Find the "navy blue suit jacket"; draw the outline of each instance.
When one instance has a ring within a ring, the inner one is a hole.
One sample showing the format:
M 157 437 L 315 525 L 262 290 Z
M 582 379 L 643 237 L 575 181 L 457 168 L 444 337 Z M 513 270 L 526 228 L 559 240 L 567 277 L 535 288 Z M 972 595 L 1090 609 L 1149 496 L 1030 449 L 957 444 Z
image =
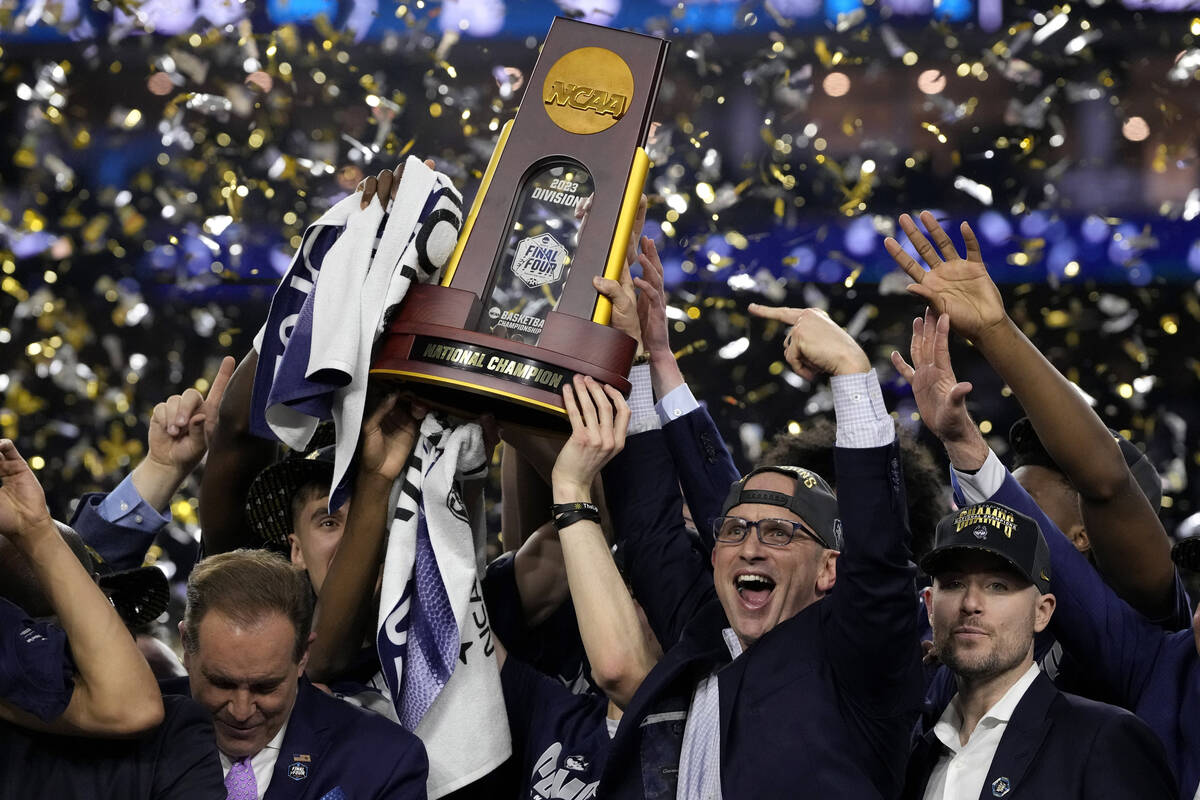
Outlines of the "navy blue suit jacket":
M 1178 797 L 1176 783 L 1161 742 L 1142 720 L 1127 711 L 1059 691 L 1045 675 L 1040 673 L 1017 705 L 992 760 L 978 800 L 1012 795 L 1021 798 L 1054 798 L 1058 800 L 1165 800 Z M 940 713 L 926 718 L 917 739 L 903 795 L 906 800 L 921 800 L 931 772 L 945 748 L 932 732 Z
M 661 430 L 630 436 L 623 451 L 605 470 L 605 487 L 617 534 L 625 541 L 627 576 L 667 654 L 643 682 L 624 713 L 597 794 L 606 798 L 674 798 L 682 735 L 693 690 L 699 680 L 718 668 L 722 791 L 727 798 L 892 798 L 899 794 L 924 686 L 912 599 L 915 574 L 908 549 L 907 512 L 897 445 L 861 450 L 838 449 L 836 455 L 846 547 L 839 559 L 835 591 L 774 628 L 732 663 L 721 633 L 729 624 L 716 595 L 706 549 L 684 530 L 674 458 Z
M 425 800 L 428 763 L 423 743 L 414 735 L 396 723 L 326 694 L 316 688 L 302 675 L 297 695 L 264 800 Z M 160 682 L 164 690 L 190 694 L 187 678 Z
M 719 515 L 732 483 L 739 480 L 741 476 L 715 424 L 705 408 L 700 408 L 671 421 L 662 428 L 667 446 L 679 475 L 681 487 L 701 540 L 708 551 L 712 550 L 714 543 L 713 520 Z

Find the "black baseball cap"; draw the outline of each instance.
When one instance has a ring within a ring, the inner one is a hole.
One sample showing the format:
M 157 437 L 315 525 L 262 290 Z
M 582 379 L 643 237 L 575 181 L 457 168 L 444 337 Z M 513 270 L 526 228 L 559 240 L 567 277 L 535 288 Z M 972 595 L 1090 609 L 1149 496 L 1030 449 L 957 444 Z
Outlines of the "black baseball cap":
M 149 565 L 119 570 L 115 569 L 71 527 L 63 523 L 55 521 L 64 540 L 85 568 L 91 575 L 127 626 L 137 628 L 153 622 L 169 609 L 170 598 L 169 582 L 165 573 L 157 566 Z
M 1140 489 L 1157 513 L 1161 505 L 1162 485 L 1160 477 L 1154 465 L 1136 445 L 1116 431 L 1109 429 Z M 1041 466 L 1062 473 L 1061 469 L 1045 449 L 1028 417 L 1021 417 L 1010 429 L 1009 442 L 1014 454 L 1013 470 L 1025 465 Z
M 1035 520 L 1009 507 L 996 503 L 984 502 L 965 507 L 944 517 L 936 528 L 933 548 L 921 561 L 921 570 L 934 577 L 944 571 L 954 555 L 965 552 L 981 552 L 993 554 L 1007 563 L 1044 593 L 1049 592 L 1051 571 L 1048 546 L 1042 531 Z
M 722 507 L 721 515 L 726 516 L 733 507 L 745 503 L 754 503 L 779 506 L 788 509 L 802 518 L 813 530 L 824 547 L 841 551 L 843 544 L 842 528 L 838 515 L 837 499 L 832 489 L 824 479 L 816 473 L 803 468 L 791 466 L 764 466 L 753 470 L 732 484 Z M 774 472 L 793 478 L 796 484 L 792 494 L 756 489 L 745 489 L 747 483 L 752 477 L 765 472 Z

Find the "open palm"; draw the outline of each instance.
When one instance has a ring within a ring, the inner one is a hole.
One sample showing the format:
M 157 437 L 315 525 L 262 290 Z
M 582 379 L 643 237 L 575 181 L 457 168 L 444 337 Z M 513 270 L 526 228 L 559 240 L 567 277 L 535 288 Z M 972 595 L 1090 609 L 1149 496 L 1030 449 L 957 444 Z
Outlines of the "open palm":
M 898 371 L 911 385 L 924 425 L 943 442 L 962 440 L 974 425 L 966 408 L 965 399 L 973 388 L 971 383 L 957 381 L 949 358 L 948 339 L 951 319 L 945 314 L 935 320 L 931 311 L 927 310 L 924 319 L 915 319 L 910 354 L 913 364 L 908 364 L 898 352 L 892 352 L 892 361 Z
M 914 282 L 907 287 L 909 292 L 922 298 L 940 315 L 950 315 L 955 332 L 970 339 L 977 339 L 1006 318 L 1002 298 L 983 261 L 978 241 L 968 223 L 962 223 L 960 229 L 965 243 L 966 257 L 960 256 L 955 245 L 930 212 L 926 211 L 919 216 L 931 238 L 926 238 L 909 215 L 900 215 L 900 226 L 929 269 L 927 270 L 905 252 L 895 238 L 887 237 L 885 247 L 896 262 Z
M 35 530 L 50 517 L 43 490 L 30 467 L 20 454 L 12 440 L 2 439 L 0 443 L 0 533 L 15 541 Z

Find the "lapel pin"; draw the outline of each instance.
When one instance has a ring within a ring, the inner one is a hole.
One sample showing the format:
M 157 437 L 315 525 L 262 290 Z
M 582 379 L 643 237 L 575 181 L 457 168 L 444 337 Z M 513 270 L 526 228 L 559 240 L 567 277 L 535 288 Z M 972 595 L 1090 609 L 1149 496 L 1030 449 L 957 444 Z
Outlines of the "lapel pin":
M 1011 781 L 1006 777 L 1000 777 L 993 782 L 991 786 L 993 797 L 1003 797 L 1008 794 L 1011 789 Z
M 288 777 L 294 781 L 303 781 L 308 777 L 311 758 L 309 755 L 303 754 L 301 755 L 293 755 L 293 761 L 289 766 L 287 772 Z

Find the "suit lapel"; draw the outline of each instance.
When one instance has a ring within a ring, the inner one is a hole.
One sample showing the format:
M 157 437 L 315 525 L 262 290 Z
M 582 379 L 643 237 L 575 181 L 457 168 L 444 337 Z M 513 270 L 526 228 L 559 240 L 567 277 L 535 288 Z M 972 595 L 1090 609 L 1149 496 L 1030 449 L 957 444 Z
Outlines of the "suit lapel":
M 315 708 L 314 700 L 319 692 L 306 678 L 302 676 L 288 725 L 264 800 L 316 800 L 317 787 L 321 785 L 318 774 L 327 743 L 327 730 Z
M 1059 693 L 1047 677 L 1040 672 L 1017 705 L 1001 739 L 988 771 L 987 777 L 981 791 L 980 800 L 992 800 L 1009 796 L 1019 783 L 1040 748 L 1042 742 L 1054 723 L 1047 715 L 1051 705 Z
M 905 788 L 901 796 L 907 800 L 923 797 L 930 776 L 944 748 L 931 727 L 925 733 L 915 738 L 914 745 L 906 770 Z

